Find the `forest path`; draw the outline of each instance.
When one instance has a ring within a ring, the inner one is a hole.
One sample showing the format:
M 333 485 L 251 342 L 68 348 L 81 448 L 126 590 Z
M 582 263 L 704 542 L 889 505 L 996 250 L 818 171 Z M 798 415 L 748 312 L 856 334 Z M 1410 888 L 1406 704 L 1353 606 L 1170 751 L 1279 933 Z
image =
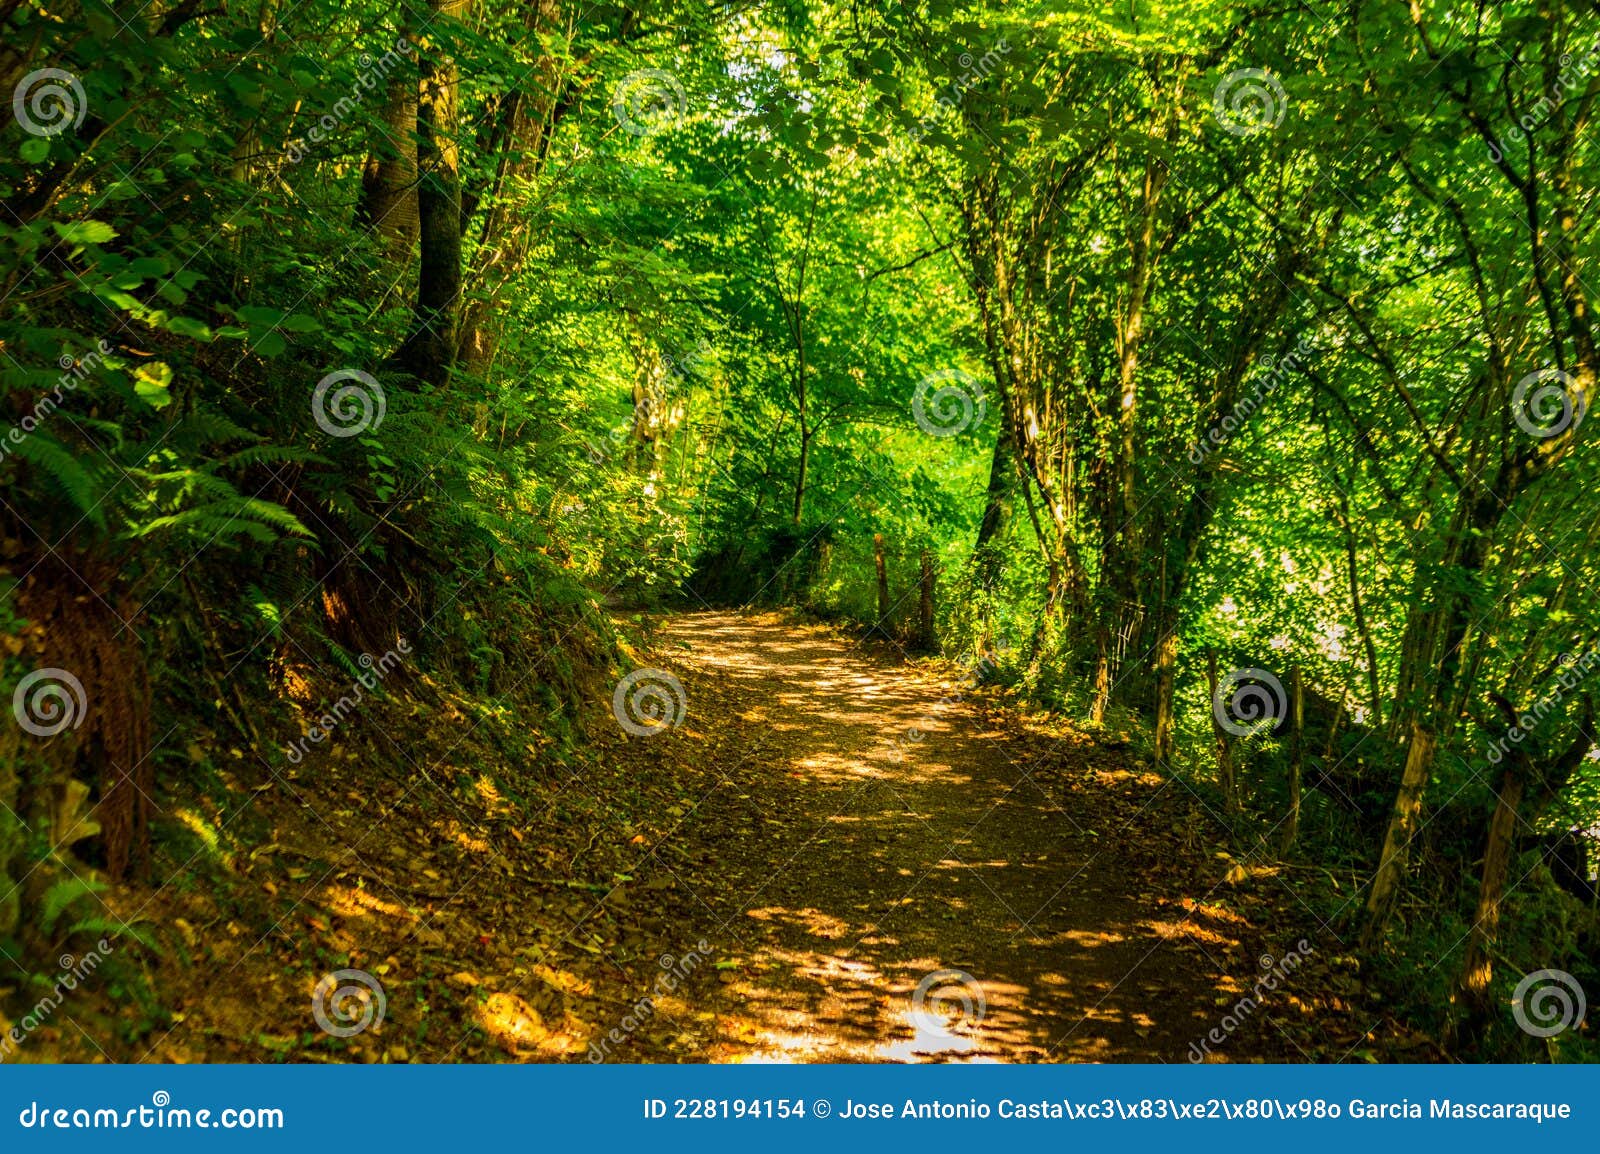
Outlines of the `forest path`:
M 1098 768 L 1107 754 L 1071 733 L 1045 739 L 994 719 L 957 680 L 941 684 L 917 669 L 773 614 L 699 613 L 670 618 L 662 625 L 666 653 L 689 699 L 682 727 L 629 744 L 669 763 L 685 760 L 717 780 L 647 866 L 688 897 L 679 908 L 720 964 L 719 983 L 691 981 L 656 1002 L 657 1013 L 684 1030 L 698 1061 L 909 1061 L 1183 1061 L 1261 971 L 1238 939 L 1255 931 L 1219 907 L 1153 895 L 1140 879 L 1160 866 L 1143 826 L 1157 810 L 1150 775 Z M 1227 1042 L 1227 1060 L 1293 1050 L 1261 1015 Z
M 519 778 L 515 728 L 468 743 L 456 698 L 378 697 L 296 773 L 252 779 L 246 758 L 228 796 L 237 832 L 212 863 L 187 846 L 172 883 L 115 892 L 117 916 L 178 929 L 145 1003 L 114 992 L 39 1038 L 73 1060 L 166 1061 L 709 1061 L 1186 1061 L 1209 1036 L 1210 1060 L 1357 1060 L 1438 1053 L 1361 983 L 1357 962 L 1312 912 L 1307 869 L 1234 846 L 1200 791 L 1149 769 L 1128 741 L 1097 741 L 1060 717 L 1022 712 L 950 664 L 908 662 L 888 644 L 865 646 L 777 613 L 716 612 L 660 617 L 631 684 L 680 685 L 679 725 L 658 731 L 595 717 L 577 758 Z M 355 1034 L 334 1034 L 315 1014 L 338 973 L 377 993 Z M 1264 993 L 1257 984 L 1293 955 L 1295 972 Z M 146 1001 L 170 1008 L 170 1019 L 148 1016 Z

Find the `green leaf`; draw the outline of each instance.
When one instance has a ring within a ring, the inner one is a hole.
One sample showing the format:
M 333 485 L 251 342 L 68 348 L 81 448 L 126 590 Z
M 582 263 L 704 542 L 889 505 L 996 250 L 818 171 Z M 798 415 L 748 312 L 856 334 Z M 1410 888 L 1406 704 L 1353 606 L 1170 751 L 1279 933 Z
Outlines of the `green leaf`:
M 172 370 L 165 362 L 154 361 L 140 366 L 135 373 L 135 392 L 143 400 L 154 408 L 161 409 L 170 404 L 172 399 L 168 390 L 172 379 Z
M 236 314 L 240 320 L 254 327 L 268 328 L 277 326 L 284 321 L 286 314 L 282 310 L 252 305 L 247 305 L 238 307 Z
M 53 227 L 62 240 L 72 244 L 103 244 L 115 238 L 118 234 L 111 226 L 99 221 L 84 221 L 65 224 L 53 223 Z
M 253 341 L 253 351 L 264 358 L 272 358 L 280 355 L 287 349 L 287 342 L 281 334 L 274 330 L 268 330 Z
M 204 342 L 210 342 L 213 338 L 212 330 L 205 324 L 195 319 L 182 316 L 176 316 L 168 319 L 165 325 L 167 330 L 181 336 Z

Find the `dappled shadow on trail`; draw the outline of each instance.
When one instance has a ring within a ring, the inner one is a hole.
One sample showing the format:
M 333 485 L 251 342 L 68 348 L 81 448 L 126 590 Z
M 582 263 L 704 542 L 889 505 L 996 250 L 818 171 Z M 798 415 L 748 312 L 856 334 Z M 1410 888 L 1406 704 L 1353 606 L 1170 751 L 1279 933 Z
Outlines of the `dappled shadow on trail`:
M 692 896 L 684 913 L 724 967 L 713 991 L 678 1011 L 699 1018 L 702 1043 L 693 1057 L 712 1061 L 1181 1061 L 1234 1000 L 1226 971 L 1240 965 L 1237 936 L 1225 917 L 1185 915 L 1142 894 L 1122 850 L 1122 831 L 1042 779 L 1036 747 L 1020 744 L 1014 727 L 997 727 L 969 698 L 968 688 L 865 653 L 821 629 L 800 627 L 772 615 L 706 613 L 671 618 L 663 630 L 690 699 L 690 714 L 715 729 L 716 784 L 672 835 L 680 853 L 650 863 Z M 667 737 L 677 756 L 695 756 L 693 728 Z

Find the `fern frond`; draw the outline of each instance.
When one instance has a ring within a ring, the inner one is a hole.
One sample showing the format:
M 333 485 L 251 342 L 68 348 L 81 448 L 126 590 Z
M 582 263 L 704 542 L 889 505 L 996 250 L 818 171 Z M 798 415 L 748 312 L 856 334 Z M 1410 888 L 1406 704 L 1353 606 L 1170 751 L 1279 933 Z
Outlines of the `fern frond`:
M 46 933 L 50 932 L 64 911 L 76 902 L 104 891 L 108 887 L 103 883 L 71 876 L 54 884 L 45 891 L 40 900 L 39 916 L 40 924 Z
M 86 933 L 113 938 L 121 937 L 131 939 L 159 956 L 164 951 L 145 922 L 125 923 L 113 918 L 95 916 L 78 921 L 70 927 L 69 933 Z
M 104 518 L 99 507 L 104 492 L 100 479 L 59 441 L 45 433 L 35 432 L 18 443 L 13 450 L 15 455 L 33 465 L 50 484 L 85 516 L 103 527 Z

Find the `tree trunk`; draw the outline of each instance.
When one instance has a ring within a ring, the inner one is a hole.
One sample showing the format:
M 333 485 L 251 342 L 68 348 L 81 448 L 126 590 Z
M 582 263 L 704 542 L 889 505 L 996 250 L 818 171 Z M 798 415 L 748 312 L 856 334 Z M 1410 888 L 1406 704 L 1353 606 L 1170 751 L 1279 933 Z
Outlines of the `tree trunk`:
M 409 62 L 396 69 L 388 78 L 386 99 L 375 141 L 364 163 L 356 220 L 380 238 L 387 258 L 396 265 L 405 264 L 417 242 L 420 230 L 417 188 L 418 72 Z
M 1138 376 L 1139 357 L 1155 260 L 1153 246 L 1157 211 L 1165 183 L 1164 166 L 1151 162 L 1144 173 L 1138 221 L 1134 222 L 1124 310 L 1117 320 L 1118 371 L 1113 409 L 1116 425 L 1112 448 L 1111 500 L 1106 524 L 1107 582 L 1120 599 L 1134 604 L 1139 598 L 1139 543 L 1136 481 Z
M 435 39 L 420 46 L 420 93 L 418 102 L 420 261 L 418 293 L 413 328 L 398 356 L 402 364 L 417 377 L 437 385 L 445 382 L 454 363 L 462 283 L 461 202 L 458 147 L 455 140 L 458 127 L 457 68 Z M 458 19 L 469 7 L 469 0 L 429 0 L 434 19 Z
M 1208 648 L 1207 655 L 1207 669 L 1210 700 L 1213 704 L 1212 713 L 1218 768 L 1219 785 L 1224 795 L 1226 808 L 1231 812 L 1238 808 L 1237 785 L 1232 745 L 1229 734 L 1222 724 L 1215 705 L 1219 682 L 1216 651 Z
M 808 469 L 810 448 L 812 433 L 803 428 L 804 415 L 802 411 L 802 428 L 798 464 L 793 497 L 792 522 L 797 527 L 803 524 L 803 511 Z
M 1038 430 L 1030 428 L 1030 415 L 1042 378 L 1037 327 L 1029 318 L 1033 310 L 1019 306 L 1013 295 L 1020 291 L 1028 304 L 1027 277 L 1015 278 L 1006 251 L 1013 238 L 1002 237 L 993 186 L 985 182 L 969 186 L 969 198 L 963 208 L 968 256 L 974 273 L 971 284 L 983 326 L 985 350 L 1001 398 L 1003 435 L 1009 435 L 1033 526 L 1046 559 L 1048 576 L 1047 600 L 1051 613 L 1064 604 L 1070 606 L 1075 620 L 1085 615 L 1088 580 L 1068 511 L 1068 502 L 1040 458 Z M 1030 484 L 1038 489 L 1051 532 L 1046 535 L 1031 497 Z
M 937 648 L 934 624 L 936 568 L 932 551 L 925 547 L 921 551 L 921 575 L 919 617 L 919 647 L 926 652 L 935 652 Z
M 1491 1011 L 1492 960 L 1507 877 L 1519 827 L 1533 827 L 1547 804 L 1562 790 L 1591 747 L 1589 735 L 1593 728 L 1593 703 L 1588 702 L 1569 749 L 1559 756 L 1535 764 L 1528 748 L 1517 744 L 1506 751 L 1506 765 L 1500 781 L 1486 837 L 1479 896 L 1457 991 L 1467 1013 L 1465 1028 L 1469 1038 L 1475 1038 Z M 1517 724 L 1518 713 L 1503 697 L 1494 696 L 1509 725 Z M 1529 812 L 1522 812 L 1526 798 Z
M 1460 650 L 1470 625 L 1470 595 L 1458 587 L 1440 608 L 1445 630 L 1437 648 L 1426 637 L 1423 652 L 1438 655 L 1428 704 L 1418 709 L 1412 721 L 1410 742 L 1399 788 L 1366 908 L 1367 922 L 1360 940 L 1365 950 L 1377 944 L 1392 912 L 1406 871 L 1409 852 L 1433 762 L 1441 726 L 1448 727 L 1447 704 L 1452 700 L 1460 659 Z M 1489 539 L 1510 500 L 1491 491 L 1476 498 L 1464 519 L 1466 535 L 1457 555 L 1457 566 L 1470 584 L 1478 580 Z
M 1157 678 L 1154 756 L 1158 766 L 1167 767 L 1172 763 L 1174 737 L 1174 715 L 1175 669 L 1178 641 L 1176 623 L 1165 619 L 1167 615 L 1163 613 L 1163 622 L 1157 648 L 1155 665 Z
M 1005 562 L 999 544 L 1009 518 L 1011 497 L 1016 481 L 1016 465 L 1009 430 L 1003 426 L 997 435 L 992 457 L 983 515 L 980 523 L 973 554 L 979 585 L 991 591 Z
M 888 631 L 888 619 L 890 611 L 890 599 L 883 538 L 882 533 L 875 533 L 873 537 L 877 587 L 878 627 L 887 637 Z
M 231 178 L 241 184 L 251 184 L 256 174 L 262 167 L 256 158 L 263 148 L 257 120 L 251 120 L 239 131 L 231 156 Z M 278 0 L 263 0 L 258 6 L 256 25 L 264 45 L 273 35 Z
M 517 89 L 504 96 L 503 129 L 495 134 L 502 152 L 492 185 L 487 189 L 488 204 L 474 262 L 473 281 L 478 290 L 463 311 L 457 348 L 464 370 L 477 376 L 488 374 L 498 350 L 503 320 L 499 315 L 505 292 L 524 264 L 536 227 L 524 214 L 532 199 L 524 185 L 540 176 L 548 156 L 551 137 L 565 107 L 569 75 L 562 58 L 545 53 Z M 560 0 L 537 0 L 525 9 L 525 24 L 530 42 L 541 43 L 561 30 L 566 20 Z
M 1095 724 L 1103 724 L 1111 693 L 1110 658 L 1110 629 L 1102 610 L 1096 629 L 1096 659 L 1093 680 L 1093 693 L 1090 710 L 1090 721 Z
M 1431 769 L 1437 736 L 1427 718 L 1419 716 L 1413 722 L 1402 777 L 1367 905 L 1368 921 L 1362 936 L 1362 949 L 1370 949 L 1379 940 L 1392 912 L 1405 871 L 1410 841 L 1416 828 L 1425 789 Z
M 1289 775 L 1289 801 L 1279 853 L 1285 856 L 1289 853 L 1297 837 L 1301 809 L 1304 754 L 1304 693 L 1303 678 L 1300 666 L 1296 664 L 1291 667 L 1291 741 Z
M 1491 948 L 1497 936 L 1500 908 L 1519 821 L 1518 814 L 1525 788 L 1519 749 L 1510 753 L 1513 760 L 1504 771 L 1497 793 L 1497 802 L 1489 825 L 1482 867 L 1480 890 L 1459 987 L 1461 996 L 1473 1017 L 1481 1018 L 1487 1015 L 1492 977 Z
M 1357 545 L 1349 513 L 1348 498 L 1341 488 L 1339 493 L 1341 525 L 1343 529 L 1353 620 L 1366 658 L 1367 704 L 1372 713 L 1367 723 L 1376 730 L 1383 726 L 1381 689 L 1376 650 L 1360 593 Z

